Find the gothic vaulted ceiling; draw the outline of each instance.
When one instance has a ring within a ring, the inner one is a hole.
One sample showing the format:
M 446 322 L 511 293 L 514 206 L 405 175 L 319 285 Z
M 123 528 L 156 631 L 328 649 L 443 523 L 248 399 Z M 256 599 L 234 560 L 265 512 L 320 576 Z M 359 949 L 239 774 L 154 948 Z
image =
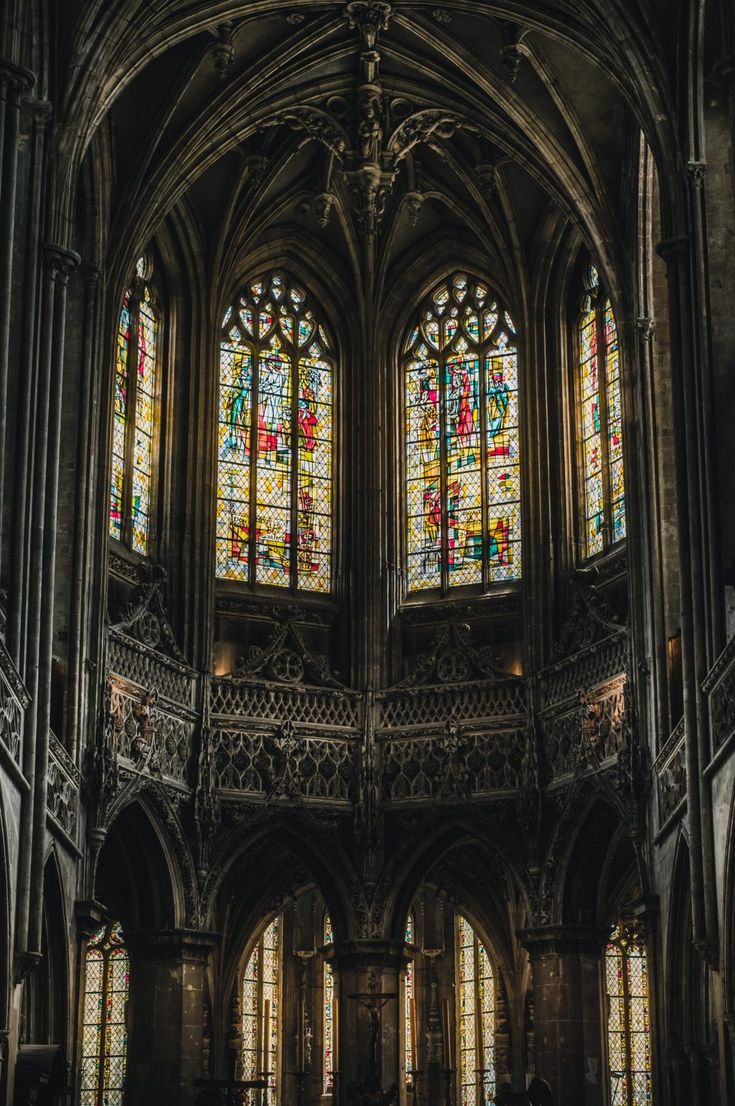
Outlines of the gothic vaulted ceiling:
M 104 151 L 101 193 L 109 198 L 109 260 L 122 272 L 168 216 L 177 212 L 196 233 L 201 263 L 225 298 L 246 262 L 290 240 L 319 267 L 326 263 L 361 295 L 367 280 L 387 295 L 429 241 L 442 237 L 481 251 L 500 286 L 523 288 L 523 274 L 559 221 L 573 223 L 611 272 L 619 271 L 626 207 L 625 152 L 637 148 L 642 128 L 660 161 L 675 148 L 666 100 L 669 41 L 675 21 L 654 6 L 631 2 L 548 0 L 544 3 L 395 0 L 278 3 L 273 0 L 79 2 L 64 23 L 63 63 L 50 82 L 58 86 L 64 134 L 60 163 L 70 183 L 93 145 Z M 365 237 L 371 244 L 367 266 L 362 254 Z M 71 216 L 59 203 L 60 226 Z

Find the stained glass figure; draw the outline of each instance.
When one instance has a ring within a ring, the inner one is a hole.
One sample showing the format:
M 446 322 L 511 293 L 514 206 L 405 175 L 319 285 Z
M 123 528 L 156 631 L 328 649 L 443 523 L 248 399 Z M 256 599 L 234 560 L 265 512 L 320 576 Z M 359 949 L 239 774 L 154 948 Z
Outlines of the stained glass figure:
M 418 1059 L 414 1054 L 414 1043 L 417 1037 L 417 1031 L 418 1027 L 413 1025 L 414 1015 L 414 998 L 415 994 L 414 979 L 414 961 L 410 959 L 406 968 L 403 987 L 404 1003 L 404 1067 L 406 1083 L 413 1088 L 414 1073 L 418 1064 Z M 414 940 L 415 923 L 413 914 L 409 913 L 406 924 L 405 935 L 406 944 L 413 944 Z
M 485 286 L 461 272 L 437 287 L 425 302 L 403 348 L 406 451 L 405 475 L 408 588 L 412 592 L 468 585 L 488 586 L 521 578 L 520 450 L 518 410 L 518 361 L 515 328 L 510 317 Z
M 136 267 L 136 278 L 124 296 L 118 322 L 114 382 L 111 478 L 109 510 L 109 534 L 142 555 L 148 552 L 151 525 L 158 352 L 160 341 L 160 319 L 151 286 L 142 278 L 147 266 L 141 258 Z
M 129 960 L 120 924 L 115 922 L 102 925 L 88 942 L 85 960 L 84 1004 L 82 1018 L 81 1067 L 80 1080 L 80 1106 L 123 1106 L 127 1056 L 127 1010 L 130 976 Z
M 650 1016 L 647 956 L 644 935 L 637 929 L 620 921 L 613 930 L 605 954 L 607 1010 L 608 1067 L 611 1106 L 652 1106 Z
M 455 924 L 456 985 L 459 1089 L 459 1106 L 483 1106 L 492 1101 L 495 1089 L 495 976 L 488 952 L 471 924 L 462 915 L 456 915 Z
M 274 273 L 250 284 L 223 317 L 220 348 L 220 362 L 216 568 L 217 576 L 234 580 L 325 593 L 332 588 L 333 452 L 333 344 L 305 292 L 280 273 Z
M 591 265 L 586 273 L 582 309 L 577 332 L 578 396 L 578 421 L 581 450 L 581 470 L 585 553 L 592 556 L 625 537 L 626 525 L 619 348 L 617 328 L 610 300 L 602 293 L 598 271 Z
M 325 959 L 323 970 L 323 1093 L 330 1096 L 333 1092 L 334 1054 L 334 1038 L 335 1034 L 334 1015 L 334 972 L 330 962 Z M 324 944 L 333 942 L 333 934 L 331 920 L 328 914 L 324 914 Z
M 242 1078 L 246 1080 L 268 1078 L 270 1089 L 278 1089 L 280 1071 L 279 1067 L 280 983 L 282 956 L 282 916 L 276 916 L 263 931 L 254 946 L 247 961 L 242 980 Z M 260 1100 L 250 1097 L 250 1104 Z M 272 1101 L 272 1094 L 269 1090 L 268 1101 Z

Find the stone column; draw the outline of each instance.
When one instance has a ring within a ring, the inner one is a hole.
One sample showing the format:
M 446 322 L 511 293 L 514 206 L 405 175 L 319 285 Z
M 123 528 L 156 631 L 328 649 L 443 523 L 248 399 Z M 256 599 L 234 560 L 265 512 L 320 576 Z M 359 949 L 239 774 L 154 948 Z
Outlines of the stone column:
M 4 464 L 7 422 L 7 397 L 10 341 L 10 315 L 14 250 L 19 128 L 21 99 L 31 88 L 35 80 L 33 73 L 3 59 L 0 63 L 0 532 L 2 528 L 5 486 Z
M 206 992 L 206 967 L 209 954 L 216 941 L 216 934 L 180 929 L 174 931 L 127 934 L 131 963 L 131 974 L 126 1105 L 131 1106 L 190 1106 L 195 1100 L 194 1080 L 201 1076 L 204 1029 L 203 1005 Z
M 544 926 L 520 931 L 519 936 L 531 959 L 534 994 L 534 1011 L 535 1075 L 549 1082 L 554 1101 L 575 1103 L 581 1106 L 602 1106 L 606 1103 L 603 1014 L 602 953 L 607 934 L 600 930 L 573 926 Z
M 400 1070 L 400 974 L 406 967 L 408 959 L 404 942 L 376 940 L 344 941 L 334 946 L 331 957 L 335 972 L 335 992 L 338 996 L 339 1024 L 335 1027 L 339 1040 L 337 1052 L 338 1069 L 335 1106 L 344 1106 L 350 1100 L 349 1087 L 357 1085 L 365 1092 L 370 1092 L 371 1072 L 376 1071 L 378 1086 L 385 1090 L 399 1084 Z M 380 1005 L 380 1010 L 372 1013 Z

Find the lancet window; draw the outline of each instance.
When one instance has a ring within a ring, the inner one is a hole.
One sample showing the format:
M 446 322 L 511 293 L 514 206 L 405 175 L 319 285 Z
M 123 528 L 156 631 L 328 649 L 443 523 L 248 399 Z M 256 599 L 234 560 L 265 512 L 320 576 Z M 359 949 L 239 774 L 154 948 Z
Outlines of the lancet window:
M 585 274 L 581 313 L 577 327 L 577 418 L 581 460 L 581 490 L 584 552 L 587 557 L 597 554 L 626 537 L 626 515 L 619 344 L 617 326 L 610 300 L 603 290 L 597 269 L 591 264 Z
M 161 320 L 153 288 L 148 279 L 150 266 L 144 257 L 137 262 L 135 279 L 124 295 L 118 319 L 115 362 L 110 496 L 109 507 L 109 534 L 138 553 L 147 554 L 149 550 L 153 509 L 153 487 L 155 460 L 156 417 Z
M 456 1015 L 458 1046 L 457 1052 L 460 1099 L 460 1106 L 477 1106 L 492 1101 L 495 1090 L 495 975 L 488 951 L 472 925 L 460 914 L 455 919 L 456 991 L 457 1011 Z
M 424 303 L 402 349 L 405 410 L 405 494 L 407 579 L 409 593 L 436 589 L 443 593 L 461 585 L 489 586 L 521 578 L 520 443 L 518 405 L 518 358 L 516 332 L 511 317 L 485 283 L 459 272 L 433 290 Z
M 332 587 L 334 345 L 304 289 L 277 272 L 250 283 L 223 315 L 220 352 L 216 573 L 221 577 L 248 583 L 325 593 Z
M 283 923 L 282 916 L 276 916 L 261 933 L 248 958 L 242 978 L 242 1079 L 255 1080 L 267 1077 L 270 1088 L 278 1089 L 280 1073 L 279 1063 L 280 985 L 282 966 L 282 941 Z
M 123 1106 L 127 1057 L 127 1013 L 130 977 L 129 959 L 120 924 L 113 922 L 101 926 L 88 942 L 85 960 L 84 1002 L 83 1007 L 80 1094 L 80 1106 Z
M 323 967 L 323 1063 L 322 1067 L 323 1075 L 323 1094 L 328 1095 L 333 1094 L 334 1051 L 336 1027 L 335 1022 L 335 986 L 334 973 L 331 963 L 325 959 Z M 326 945 L 333 942 L 333 932 L 329 914 L 325 914 L 323 938 Z
M 609 1082 L 611 1106 L 652 1106 L 651 1055 L 651 1033 L 647 955 L 644 935 L 635 928 L 621 920 L 615 927 L 606 948 L 605 963 L 607 1001 L 607 1030 Z
M 415 983 L 414 961 L 410 960 L 407 965 L 403 982 L 404 1028 L 404 1066 L 405 1080 L 407 1088 L 413 1088 L 414 1073 L 418 1065 L 417 1048 L 417 1040 L 418 1028 L 416 1022 Z M 415 936 L 415 921 L 413 913 L 409 913 L 406 924 L 405 935 L 406 944 L 413 945 Z

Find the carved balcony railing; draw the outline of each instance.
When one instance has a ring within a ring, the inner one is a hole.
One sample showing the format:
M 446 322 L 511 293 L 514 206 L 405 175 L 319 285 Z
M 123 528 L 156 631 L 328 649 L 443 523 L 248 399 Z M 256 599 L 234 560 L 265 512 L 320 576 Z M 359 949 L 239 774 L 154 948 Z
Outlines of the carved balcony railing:
M 79 795 L 81 784 L 81 774 L 66 750 L 51 731 L 47 778 L 47 811 L 52 823 L 61 829 L 71 841 L 75 841 L 77 825 Z
M 28 693 L 3 642 L 0 640 L 0 739 L 5 750 L 14 764 L 20 767 L 21 761 L 21 740 L 23 717 L 30 701 Z
M 659 827 L 663 827 L 684 809 L 687 781 L 684 721 L 683 717 L 664 744 L 654 764 L 654 773 L 657 783 L 659 822 Z
M 720 655 L 703 683 L 703 691 L 708 696 L 711 731 L 711 757 L 715 758 L 735 734 L 735 637 L 733 637 Z

